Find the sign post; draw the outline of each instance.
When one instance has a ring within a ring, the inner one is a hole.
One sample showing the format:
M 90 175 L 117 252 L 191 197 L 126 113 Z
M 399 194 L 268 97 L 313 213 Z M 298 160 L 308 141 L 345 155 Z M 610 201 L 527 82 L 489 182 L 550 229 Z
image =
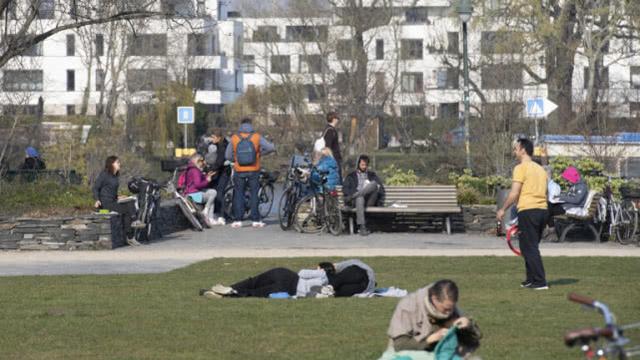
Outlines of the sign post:
M 181 106 L 177 108 L 177 120 L 178 124 L 184 124 L 184 148 L 188 148 L 188 134 L 187 136 L 188 128 L 188 124 L 194 124 L 195 120 L 194 111 L 194 106 Z
M 545 118 L 552 112 L 557 108 L 557 105 L 545 98 L 539 97 L 535 98 L 531 98 L 526 100 L 526 105 L 525 109 L 527 117 L 534 118 L 535 122 L 535 133 L 536 145 L 540 139 L 539 124 L 539 118 Z

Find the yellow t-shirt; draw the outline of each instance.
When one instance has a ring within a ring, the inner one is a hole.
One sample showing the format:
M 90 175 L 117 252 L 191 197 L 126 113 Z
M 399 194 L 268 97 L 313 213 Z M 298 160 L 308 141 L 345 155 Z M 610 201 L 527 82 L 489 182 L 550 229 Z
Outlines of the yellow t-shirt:
M 531 209 L 547 209 L 547 174 L 543 167 L 532 161 L 528 160 L 522 162 L 514 168 L 513 175 L 513 182 L 517 182 L 522 183 L 522 187 L 520 193 L 517 205 L 518 211 L 521 211 Z

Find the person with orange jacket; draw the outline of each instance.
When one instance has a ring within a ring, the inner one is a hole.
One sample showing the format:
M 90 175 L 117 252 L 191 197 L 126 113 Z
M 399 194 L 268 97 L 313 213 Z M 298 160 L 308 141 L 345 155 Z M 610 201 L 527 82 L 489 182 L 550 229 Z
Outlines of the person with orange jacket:
M 259 176 L 261 168 L 260 160 L 261 156 L 275 151 L 275 146 L 258 133 L 254 131 L 250 118 L 243 118 L 238 133 L 233 135 L 226 149 L 225 154 L 226 159 L 233 162 L 233 167 L 235 172 L 233 176 L 234 188 L 233 207 L 234 221 L 231 225 L 232 228 L 238 228 L 242 227 L 242 219 L 245 207 L 245 190 L 248 185 L 250 189 L 250 215 L 253 227 L 261 228 L 265 226 L 260 217 L 258 206 Z

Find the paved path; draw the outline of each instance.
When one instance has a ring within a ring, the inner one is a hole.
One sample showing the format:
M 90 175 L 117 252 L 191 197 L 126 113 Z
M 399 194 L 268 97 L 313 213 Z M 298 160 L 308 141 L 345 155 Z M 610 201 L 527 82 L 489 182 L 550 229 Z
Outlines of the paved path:
M 201 232 L 186 231 L 170 235 L 149 245 L 138 247 L 125 247 L 110 251 L 98 251 L 0 252 L 0 276 L 31 275 L 86 274 L 155 273 L 168 271 L 200 261 L 216 257 L 315 257 L 418 256 L 512 256 L 503 239 L 490 236 L 461 234 L 452 235 L 425 233 L 375 233 L 367 237 L 356 236 L 304 235 L 291 231 L 283 232 L 276 223 L 272 222 L 264 229 L 219 227 Z M 613 243 L 600 243 L 576 241 L 568 243 L 543 243 L 541 249 L 543 256 L 623 256 L 640 257 L 640 248 L 634 245 L 624 246 Z

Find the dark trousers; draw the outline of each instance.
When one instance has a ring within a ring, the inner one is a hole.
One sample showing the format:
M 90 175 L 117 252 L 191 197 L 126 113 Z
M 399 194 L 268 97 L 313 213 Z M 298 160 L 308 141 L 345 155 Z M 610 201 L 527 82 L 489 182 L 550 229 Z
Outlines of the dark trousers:
M 286 292 L 290 295 L 295 295 L 297 291 L 298 276 L 297 273 L 285 268 L 273 268 L 254 277 L 251 277 L 230 286 L 239 294 L 236 294 L 240 297 L 268 297 L 270 293 Z
M 114 202 L 103 204 L 102 208 L 119 213 L 121 217 L 122 221 L 123 229 L 123 234 L 129 238 L 133 237 L 134 231 L 131 227 L 131 223 L 135 220 L 136 216 L 136 212 L 135 205 L 134 201 L 127 201 L 122 203 Z
M 245 211 L 245 190 L 247 186 L 249 186 L 250 192 L 250 212 L 251 221 L 256 222 L 260 221 L 258 197 L 259 185 L 259 172 L 244 172 L 238 173 L 237 171 L 234 175 L 234 189 L 233 208 L 235 221 L 242 221 L 243 215 Z
M 548 203 L 548 214 L 549 216 L 548 221 L 548 225 L 551 227 L 555 227 L 554 216 L 562 215 L 566 213 L 565 209 L 563 208 L 562 204 L 556 204 Z
M 224 201 L 225 191 L 228 185 L 230 177 L 226 170 L 220 170 L 223 172 L 214 179 L 213 184 L 217 192 L 215 203 L 215 214 L 220 217 L 224 216 Z
M 369 281 L 366 271 L 358 266 L 353 265 L 344 269 L 335 275 L 329 280 L 334 289 L 336 297 L 349 297 L 362 292 L 366 289 Z
M 544 229 L 547 223 L 548 213 L 547 209 L 531 209 L 518 212 L 519 242 L 520 250 L 525 261 L 526 275 L 526 281 L 538 285 L 546 285 L 545 271 L 539 249 L 540 240 Z

